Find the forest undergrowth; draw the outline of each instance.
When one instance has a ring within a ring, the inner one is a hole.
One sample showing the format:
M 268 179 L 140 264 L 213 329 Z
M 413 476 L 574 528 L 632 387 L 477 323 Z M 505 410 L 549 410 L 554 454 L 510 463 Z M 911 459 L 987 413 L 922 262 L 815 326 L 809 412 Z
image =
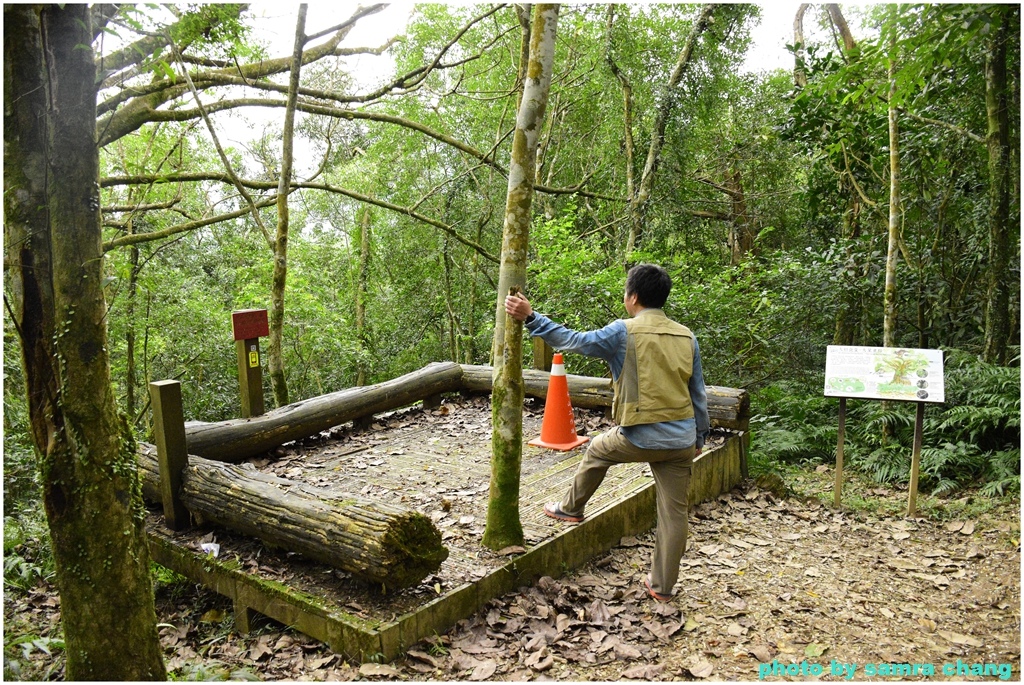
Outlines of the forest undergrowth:
M 653 546 L 652 533 L 624 539 L 608 553 L 559 579 L 547 578 L 496 599 L 446 633 L 427 639 L 393 662 L 353 663 L 312 639 L 264 618 L 248 636 L 236 632 L 231 601 L 162 567 L 153 566 L 164 659 L 174 680 L 566 680 L 591 681 L 707 679 L 756 680 L 761 663 L 827 664 L 833 659 L 865 667 L 906 663 L 1000 663 L 1019 678 L 1020 532 L 1019 499 L 964 491 L 956 498 L 922 496 L 918 518 L 905 519 L 906 490 L 854 474 L 846 479 L 842 509 L 831 509 L 832 470 L 822 464 L 816 468 L 788 466 L 778 478 L 758 477 L 691 511 L 691 537 L 674 601 L 663 606 L 648 599 L 639 585 Z M 58 599 L 37 531 L 25 531 L 6 557 L 20 562 L 5 567 L 5 679 L 50 680 L 63 678 L 63 656 Z

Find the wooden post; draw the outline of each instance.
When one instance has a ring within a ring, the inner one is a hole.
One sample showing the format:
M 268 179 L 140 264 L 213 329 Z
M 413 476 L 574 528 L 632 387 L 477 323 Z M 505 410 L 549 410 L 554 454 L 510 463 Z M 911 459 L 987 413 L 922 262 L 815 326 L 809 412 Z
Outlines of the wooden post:
M 179 530 L 188 526 L 190 522 L 189 513 L 182 501 L 180 495 L 183 471 L 188 461 L 182 404 L 181 385 L 179 381 L 165 380 L 150 383 L 150 391 L 154 420 L 154 429 L 158 458 L 160 477 L 160 490 L 166 524 L 171 530 Z
M 241 417 L 248 418 L 263 415 L 265 411 L 262 382 L 262 368 L 259 345 L 259 337 L 269 336 L 269 326 L 267 310 L 240 310 L 232 313 L 233 336 L 235 341 L 241 399 Z
M 534 369 L 549 372 L 551 371 L 554 349 L 539 337 L 533 337 L 532 340 L 533 349 Z
M 258 613 L 250 607 L 243 603 L 236 597 L 234 600 L 235 628 L 239 634 L 246 635 L 252 631 L 254 622 Z
M 263 415 L 265 411 L 262 382 L 262 369 L 259 345 L 259 337 L 245 340 L 236 340 L 236 349 L 241 400 L 241 417 L 248 418 Z
M 842 476 L 843 468 L 845 427 L 846 397 L 839 397 L 839 418 L 835 476 L 834 497 L 834 507 L 839 508 L 841 504 Z
M 916 515 L 916 503 L 920 465 L 920 461 L 923 439 L 924 402 L 918 402 L 917 406 L 910 478 L 909 495 L 907 517 Z

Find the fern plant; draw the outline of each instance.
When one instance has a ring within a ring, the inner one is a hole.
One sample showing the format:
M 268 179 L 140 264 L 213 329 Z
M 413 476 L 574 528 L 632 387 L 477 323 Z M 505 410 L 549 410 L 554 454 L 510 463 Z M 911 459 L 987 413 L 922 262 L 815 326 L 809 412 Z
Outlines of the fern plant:
M 947 350 L 945 368 L 946 403 L 926 408 L 920 487 L 945 496 L 965 487 L 978 486 L 983 495 L 1000 496 L 1020 491 L 1020 370 L 1018 366 L 1004 367 L 986 364 L 973 355 L 957 350 Z M 827 463 L 835 459 L 838 419 L 836 402 L 822 397 L 819 389 L 780 382 L 760 391 L 753 402 L 765 410 L 752 424 L 754 461 L 785 463 L 814 461 Z M 912 402 L 848 402 L 844 451 L 848 465 L 882 483 L 906 483 L 909 479 L 916 409 Z

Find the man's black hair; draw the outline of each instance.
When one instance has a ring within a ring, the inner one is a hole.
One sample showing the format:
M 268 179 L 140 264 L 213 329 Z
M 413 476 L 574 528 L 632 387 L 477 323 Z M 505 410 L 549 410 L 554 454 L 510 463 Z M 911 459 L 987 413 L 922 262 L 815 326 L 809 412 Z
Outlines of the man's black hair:
M 625 290 L 628 295 L 636 295 L 639 304 L 646 308 L 662 308 L 670 292 L 672 285 L 672 279 L 666 270 L 659 266 L 652 264 L 640 264 L 631 268 L 627 275 Z

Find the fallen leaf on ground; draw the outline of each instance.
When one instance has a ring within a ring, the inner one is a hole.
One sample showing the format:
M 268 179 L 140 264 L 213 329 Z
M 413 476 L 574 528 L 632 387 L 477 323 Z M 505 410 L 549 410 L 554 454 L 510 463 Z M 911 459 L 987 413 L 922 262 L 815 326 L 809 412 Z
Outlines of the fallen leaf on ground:
M 620 677 L 626 679 L 653 680 L 655 676 L 660 675 L 665 669 L 664 664 L 646 664 L 635 666 L 623 672 Z
M 693 677 L 704 679 L 708 677 L 714 672 L 714 666 L 708 662 L 702 660 L 687 669 Z
M 377 676 L 393 678 L 399 674 L 398 670 L 391 666 L 384 664 L 365 663 L 360 666 L 359 671 L 360 676 L 367 677 Z
M 642 657 L 642 653 L 636 648 L 631 645 L 621 642 L 617 642 L 614 646 L 613 650 L 616 656 L 621 659 L 634 659 Z
M 495 553 L 500 556 L 510 556 L 516 554 L 522 554 L 526 552 L 525 546 L 514 545 L 503 548 Z
M 980 640 L 971 636 L 948 631 L 939 630 L 937 633 L 946 640 L 955 644 L 972 646 L 977 647 L 981 647 L 985 644 Z
M 489 659 L 482 662 L 474 668 L 473 673 L 469 676 L 469 680 L 474 681 L 481 681 L 489 679 L 495 672 L 497 668 L 497 663 L 493 660 Z

